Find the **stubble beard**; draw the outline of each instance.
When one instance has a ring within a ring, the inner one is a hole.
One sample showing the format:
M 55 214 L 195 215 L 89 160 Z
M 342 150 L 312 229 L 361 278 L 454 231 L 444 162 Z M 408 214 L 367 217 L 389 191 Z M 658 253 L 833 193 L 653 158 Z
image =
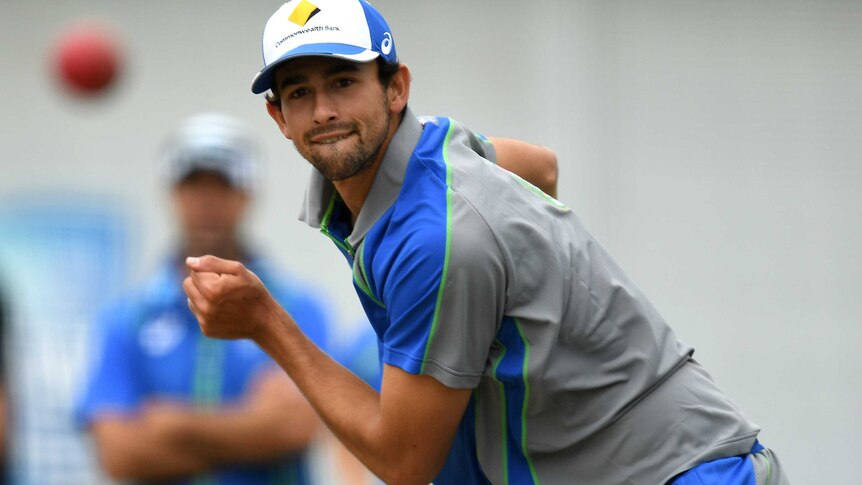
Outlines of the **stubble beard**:
M 391 119 L 387 103 L 386 102 L 382 126 L 376 126 L 373 132 L 369 131 L 365 134 L 373 138 L 366 140 L 358 129 L 358 125 L 354 122 L 335 123 L 319 129 L 320 131 L 329 130 L 348 130 L 358 139 L 354 145 L 343 150 L 335 147 L 327 147 L 328 154 L 324 155 L 309 149 L 314 144 L 309 141 L 318 131 L 312 131 L 304 136 L 304 146 L 294 143 L 297 149 L 303 157 L 307 160 L 329 181 L 341 181 L 359 174 L 372 165 L 378 156 L 387 136 Z

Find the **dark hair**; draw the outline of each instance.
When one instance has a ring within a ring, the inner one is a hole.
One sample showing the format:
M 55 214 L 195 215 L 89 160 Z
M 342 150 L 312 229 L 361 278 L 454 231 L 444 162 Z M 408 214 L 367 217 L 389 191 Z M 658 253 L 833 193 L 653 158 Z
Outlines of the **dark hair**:
M 395 74 L 397 73 L 401 66 L 399 62 L 391 63 L 387 63 L 380 58 L 377 58 L 378 70 L 378 78 L 384 88 L 387 88 L 390 84 Z
M 378 79 L 383 87 L 387 88 L 390 84 L 394 76 L 400 68 L 400 62 L 388 63 L 382 60 L 383 59 L 379 57 L 375 60 L 377 64 Z M 265 98 L 268 103 L 280 106 L 280 94 L 276 90 L 270 89 L 265 96 Z

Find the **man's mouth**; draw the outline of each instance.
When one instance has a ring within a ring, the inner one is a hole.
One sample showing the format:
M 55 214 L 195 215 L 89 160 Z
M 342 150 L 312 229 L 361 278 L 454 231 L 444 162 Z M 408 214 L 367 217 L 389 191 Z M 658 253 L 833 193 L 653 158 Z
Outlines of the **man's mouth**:
M 312 140 L 313 143 L 320 144 L 330 144 L 335 143 L 348 137 L 352 133 L 342 133 L 338 134 L 330 134 L 315 136 Z
M 324 127 L 320 127 L 314 130 L 307 135 L 308 142 L 314 144 L 326 145 L 336 143 L 350 136 L 355 133 L 355 128 L 346 123 L 339 123 L 341 124 Z

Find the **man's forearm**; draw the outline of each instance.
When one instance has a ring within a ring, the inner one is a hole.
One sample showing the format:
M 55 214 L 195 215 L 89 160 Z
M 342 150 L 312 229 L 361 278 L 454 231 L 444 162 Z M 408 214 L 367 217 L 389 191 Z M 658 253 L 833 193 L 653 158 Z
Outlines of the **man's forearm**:
M 444 463 L 460 414 L 456 418 L 456 423 L 430 423 L 432 427 L 453 430 L 443 433 L 444 438 L 416 429 L 429 425 L 429 421 L 422 419 L 421 409 L 385 409 L 380 394 L 316 347 L 298 328 L 287 313 L 282 310 L 274 325 L 269 326 L 270 332 L 255 339 L 290 375 L 335 436 L 373 473 L 389 484 L 426 484 L 432 481 Z M 415 411 L 418 418 L 414 420 L 401 419 Z M 412 377 L 433 380 L 426 376 Z M 453 402 L 452 407 L 457 408 L 460 404 Z M 382 392 L 386 392 L 385 378 Z
M 428 484 L 443 466 L 471 394 L 471 389 L 449 388 L 430 376 L 411 374 L 397 367 L 385 365 L 380 394 L 317 348 L 301 331 L 288 313 L 277 304 L 260 280 L 240 263 L 209 256 L 187 259 L 191 271 L 183 286 L 189 298 L 188 304 L 197 317 L 205 336 L 219 338 L 250 338 L 256 341 L 290 376 L 336 437 L 376 475 L 389 484 Z
M 332 359 L 313 344 L 299 329 L 287 313 L 280 310 L 276 315 L 277 322 L 269 326 L 270 332 L 255 339 L 258 343 L 292 378 L 333 434 L 372 470 L 378 456 L 385 456 L 385 443 L 381 443 L 379 426 L 380 414 L 379 394 L 364 382 Z

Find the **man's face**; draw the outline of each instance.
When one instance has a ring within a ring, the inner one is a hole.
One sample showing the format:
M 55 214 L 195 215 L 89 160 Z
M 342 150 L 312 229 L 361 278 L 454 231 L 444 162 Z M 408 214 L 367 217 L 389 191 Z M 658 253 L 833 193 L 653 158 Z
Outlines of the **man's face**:
M 246 211 L 248 196 L 245 192 L 230 185 L 224 177 L 218 173 L 206 170 L 197 170 L 173 187 L 173 196 L 175 208 L 186 249 L 203 254 L 225 255 L 235 247 L 239 225 Z
M 390 130 L 391 116 L 386 91 L 379 81 L 376 62 L 357 63 L 330 57 L 305 57 L 288 62 L 275 73 L 275 85 L 281 100 L 281 112 L 285 122 L 283 130 L 288 138 L 292 139 L 298 151 L 329 180 L 338 181 L 353 177 L 374 163 L 378 156 Z

